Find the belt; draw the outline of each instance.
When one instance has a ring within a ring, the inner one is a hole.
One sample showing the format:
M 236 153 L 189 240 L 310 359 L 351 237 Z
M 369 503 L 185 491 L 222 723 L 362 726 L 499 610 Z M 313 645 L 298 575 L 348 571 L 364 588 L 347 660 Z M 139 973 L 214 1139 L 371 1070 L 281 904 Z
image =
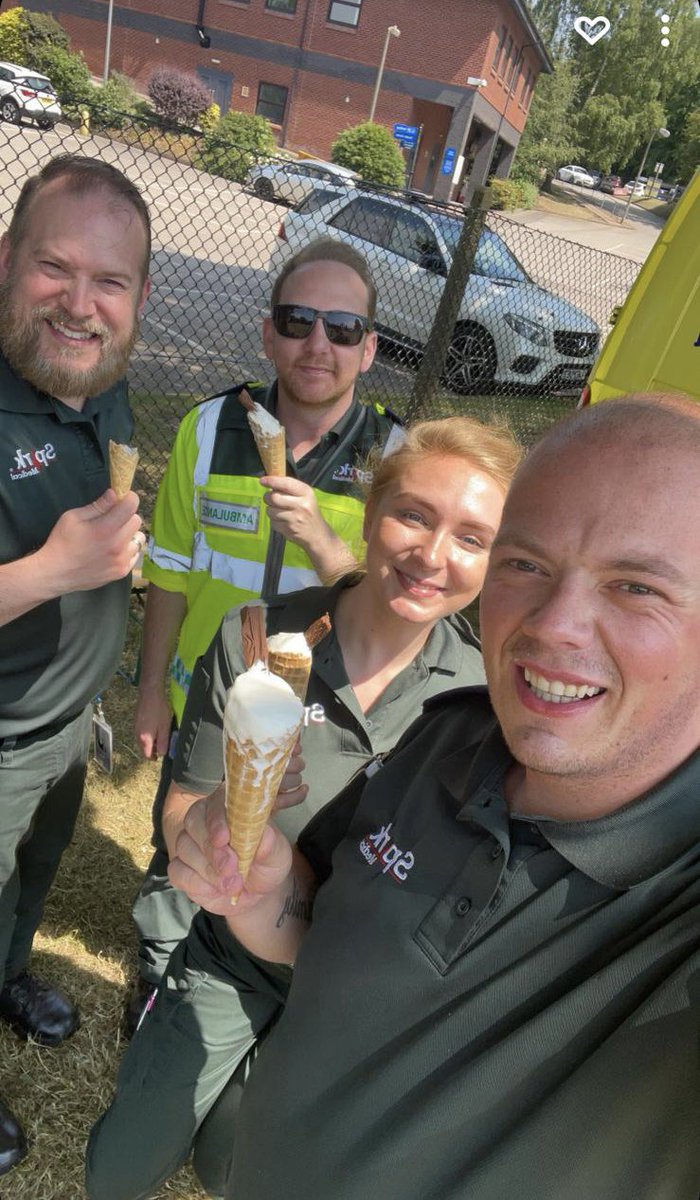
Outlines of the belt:
M 39 741 L 45 740 L 59 733 L 80 715 L 81 711 L 36 729 L 27 732 L 0 738 L 0 750 L 22 749 Z

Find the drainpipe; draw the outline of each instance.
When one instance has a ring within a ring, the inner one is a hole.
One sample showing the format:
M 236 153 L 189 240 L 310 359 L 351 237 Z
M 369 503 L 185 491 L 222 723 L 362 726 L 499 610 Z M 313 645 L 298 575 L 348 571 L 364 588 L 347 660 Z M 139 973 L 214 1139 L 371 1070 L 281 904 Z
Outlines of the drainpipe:
M 285 114 L 282 126 L 280 139 L 281 147 L 286 147 L 288 126 L 297 87 L 299 76 L 299 66 L 297 65 L 294 70 L 288 96 L 288 101 L 285 110 Z M 308 22 L 315 0 L 305 0 L 305 8 L 299 40 L 300 60 L 302 58 Z
M 199 8 L 195 27 L 201 49 L 209 49 L 211 44 L 211 40 L 204 27 L 204 19 L 206 0 L 199 0 Z

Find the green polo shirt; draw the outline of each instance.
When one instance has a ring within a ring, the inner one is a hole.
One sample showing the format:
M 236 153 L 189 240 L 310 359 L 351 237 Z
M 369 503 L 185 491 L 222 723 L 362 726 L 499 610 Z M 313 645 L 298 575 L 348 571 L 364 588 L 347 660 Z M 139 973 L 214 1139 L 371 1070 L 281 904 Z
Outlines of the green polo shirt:
M 0 416 L 3 432 L 3 463 L 0 472 L 0 563 L 12 562 L 40 548 L 64 511 L 90 504 L 109 487 L 108 441 L 129 442 L 134 431 L 125 381 L 86 402 L 80 413 L 34 388 L 15 373 L 0 354 Z M 109 680 L 118 663 L 125 632 L 130 584 L 130 577 L 99 588 L 71 593 L 36 607 L 0 629 L 0 737 L 19 735 L 76 715 Z
M 267 605 L 267 633 L 303 631 L 326 611 L 331 615 L 331 633 L 314 648 L 306 705 L 302 742 L 309 791 L 305 802 L 278 815 L 277 821 L 288 837 L 294 840 L 310 818 L 368 759 L 392 749 L 427 699 L 447 689 L 483 682 L 484 674 L 479 646 L 467 622 L 460 615 L 438 622 L 422 652 L 389 685 L 367 713 L 363 714 L 346 674 L 339 645 L 332 626 L 339 592 L 354 582 L 351 576 L 330 587 L 314 587 L 273 598 Z M 227 615 L 207 654 L 197 662 L 183 716 L 173 774 L 174 779 L 186 789 L 199 793 L 210 793 L 224 778 L 222 723 L 227 690 L 243 670 L 239 606 Z
M 230 1195 L 238 1200 L 368 1200 L 505 1200 L 697 1200 L 700 1189 L 700 1057 L 697 1050 L 700 1009 L 700 754 L 696 753 L 658 787 L 603 819 L 576 823 L 511 817 L 503 797 L 503 778 L 511 760 L 483 694 L 475 690 L 433 700 L 394 754 L 356 796 L 352 786 L 313 820 L 299 842 L 322 879 L 311 927 L 296 963 L 288 1005 L 254 1067 L 239 1114 Z

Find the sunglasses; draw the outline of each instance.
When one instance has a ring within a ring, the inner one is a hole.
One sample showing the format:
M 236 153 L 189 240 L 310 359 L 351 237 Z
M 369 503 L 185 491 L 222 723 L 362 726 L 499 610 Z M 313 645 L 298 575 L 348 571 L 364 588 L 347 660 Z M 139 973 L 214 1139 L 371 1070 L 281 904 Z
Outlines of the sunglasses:
M 282 336 L 294 339 L 304 339 L 310 335 L 317 321 L 322 320 L 327 339 L 334 345 L 349 346 L 357 346 L 370 326 L 368 317 L 344 311 L 323 311 L 301 305 L 289 304 L 279 304 L 272 307 L 272 319 L 275 330 Z

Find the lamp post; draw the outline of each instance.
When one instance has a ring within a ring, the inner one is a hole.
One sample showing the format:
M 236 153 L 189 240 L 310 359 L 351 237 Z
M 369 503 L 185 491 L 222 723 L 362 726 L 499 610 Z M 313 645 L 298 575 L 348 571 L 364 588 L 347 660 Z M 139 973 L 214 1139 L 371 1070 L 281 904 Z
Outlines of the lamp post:
M 395 24 L 387 28 L 381 59 L 374 88 L 369 117 L 371 123 L 374 119 L 377 102 L 383 76 L 390 38 L 400 36 L 400 30 Z
M 646 147 L 636 178 L 630 191 L 622 217 L 620 219 L 620 224 L 624 223 L 627 217 L 632 200 L 636 191 L 639 180 L 642 175 L 653 140 L 658 136 L 665 138 L 670 138 L 670 131 L 663 127 L 653 130 Z
M 107 28 L 103 75 L 103 84 L 108 83 L 110 59 L 114 0 L 109 0 Z

